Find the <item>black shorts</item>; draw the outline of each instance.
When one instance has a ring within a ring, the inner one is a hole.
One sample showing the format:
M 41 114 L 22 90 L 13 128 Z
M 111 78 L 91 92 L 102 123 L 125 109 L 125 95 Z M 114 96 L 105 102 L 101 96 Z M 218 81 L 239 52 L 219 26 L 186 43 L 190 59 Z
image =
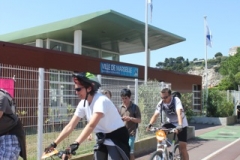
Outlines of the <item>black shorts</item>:
M 183 128 L 182 131 L 177 134 L 178 140 L 183 142 L 187 142 L 187 126 Z M 176 128 L 176 126 L 171 123 L 166 123 L 168 124 L 165 124 L 161 127 L 170 128 Z

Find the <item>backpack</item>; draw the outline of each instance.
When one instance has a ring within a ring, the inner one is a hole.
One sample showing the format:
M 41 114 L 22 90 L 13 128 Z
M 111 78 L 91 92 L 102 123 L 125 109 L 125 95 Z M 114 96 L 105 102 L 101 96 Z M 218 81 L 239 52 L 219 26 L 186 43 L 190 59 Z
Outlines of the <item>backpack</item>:
M 12 113 L 13 114 L 9 114 L 3 113 L 3 116 L 7 116 L 12 119 L 14 120 L 14 123 L 15 121 L 17 125 L 18 117 L 16 113 L 16 109 L 12 96 L 5 90 L 0 88 L 0 92 L 4 94 L 8 99 L 9 105 L 11 107 Z
M 171 96 L 174 98 L 172 104 L 173 102 L 174 107 L 173 111 L 175 112 L 176 115 L 176 108 L 175 110 L 176 106 L 176 101 L 175 97 L 178 97 L 181 101 L 181 93 L 177 91 L 173 92 L 172 92 Z M 162 103 L 161 101 L 160 107 L 162 108 L 163 101 Z M 161 115 L 161 124 L 162 122 L 162 113 Z M 182 103 L 183 109 L 184 112 L 184 106 Z M 163 108 L 163 110 L 164 110 L 164 109 Z M 174 114 L 174 113 L 173 112 L 173 114 Z

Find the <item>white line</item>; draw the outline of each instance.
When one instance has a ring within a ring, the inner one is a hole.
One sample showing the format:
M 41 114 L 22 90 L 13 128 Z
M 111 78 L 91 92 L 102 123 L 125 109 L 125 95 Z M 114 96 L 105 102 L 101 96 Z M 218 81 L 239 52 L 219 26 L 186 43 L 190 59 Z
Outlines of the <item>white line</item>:
M 222 148 L 216 151 L 204 158 L 201 160 L 207 160 L 220 152 L 230 146 L 238 142 L 239 140 L 240 142 L 240 138 L 238 138 L 238 139 L 229 144 Z

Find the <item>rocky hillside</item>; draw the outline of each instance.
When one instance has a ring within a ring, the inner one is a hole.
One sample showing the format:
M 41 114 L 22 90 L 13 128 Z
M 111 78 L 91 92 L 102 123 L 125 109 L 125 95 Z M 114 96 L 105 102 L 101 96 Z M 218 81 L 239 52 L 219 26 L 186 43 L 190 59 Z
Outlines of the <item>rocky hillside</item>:
M 212 68 L 208 69 L 207 72 L 208 75 L 207 78 L 208 87 L 212 87 L 218 85 L 222 78 L 222 77 L 217 71 L 216 73 L 213 66 Z M 206 80 L 205 79 L 204 68 L 202 67 L 193 67 L 192 69 L 188 71 L 188 74 L 190 74 L 202 76 L 202 86 L 204 87 L 206 82 L 205 82 Z

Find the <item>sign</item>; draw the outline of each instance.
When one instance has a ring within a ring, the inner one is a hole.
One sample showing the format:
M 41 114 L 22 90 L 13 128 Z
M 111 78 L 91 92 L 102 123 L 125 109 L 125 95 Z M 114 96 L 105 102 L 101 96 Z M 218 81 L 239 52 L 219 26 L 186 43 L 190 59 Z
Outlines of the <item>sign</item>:
M 1 88 L 7 91 L 12 97 L 13 99 L 14 97 L 14 80 L 12 79 L 4 78 L 0 78 L 0 88 Z
M 129 66 L 121 65 L 109 63 L 101 62 L 100 65 L 100 69 L 101 73 L 106 74 L 116 75 L 121 76 L 133 77 L 138 78 L 138 69 L 137 67 L 133 67 Z

